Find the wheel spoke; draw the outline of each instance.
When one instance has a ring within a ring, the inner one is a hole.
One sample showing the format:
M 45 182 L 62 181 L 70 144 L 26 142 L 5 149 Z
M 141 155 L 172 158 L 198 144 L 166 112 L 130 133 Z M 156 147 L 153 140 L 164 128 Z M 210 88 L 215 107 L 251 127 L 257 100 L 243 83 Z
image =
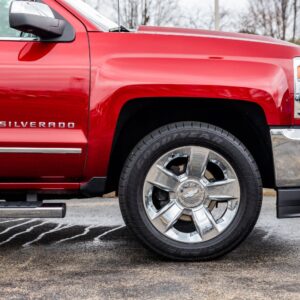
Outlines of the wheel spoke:
M 237 197 L 235 197 L 227 195 L 210 195 L 209 198 L 211 201 L 222 202 L 226 202 L 237 199 Z
M 238 198 L 239 196 L 239 190 L 237 185 L 237 181 L 234 179 L 225 179 L 225 180 L 208 183 L 206 186 L 210 200 L 220 202 L 227 202 Z
M 240 185 L 239 178 L 230 163 L 220 154 L 211 149 L 205 147 L 189 145 L 173 149 L 170 151 L 161 155 L 152 165 L 146 176 L 143 191 L 143 202 L 147 216 L 152 225 L 164 236 L 169 239 L 187 244 L 191 244 L 205 242 L 215 238 L 227 229 L 235 218 L 240 206 Z M 219 208 L 217 203 L 221 203 Z
M 163 232 L 167 232 L 177 221 L 182 214 L 183 212 L 182 208 L 181 208 L 173 201 L 172 201 L 164 207 L 157 213 L 152 221 L 155 226 L 161 231 Z
M 221 186 L 230 185 L 230 184 L 235 182 L 237 180 L 235 179 L 224 179 L 226 180 L 222 180 L 213 182 L 207 184 L 207 187 L 219 187 Z
M 199 178 L 203 177 L 204 173 L 205 173 L 208 161 L 209 151 L 210 150 L 203 148 L 199 147 L 195 147 L 191 146 L 190 149 L 189 160 L 187 166 L 187 175 Z
M 219 233 L 218 225 L 216 223 L 213 217 L 209 211 L 205 208 L 204 207 L 196 211 L 193 211 L 193 218 L 196 229 L 198 233 L 203 241 L 211 239 L 218 235 Z
M 156 165 L 155 167 L 151 169 L 148 175 L 147 181 L 151 184 L 165 191 L 170 192 L 174 192 L 179 180 L 176 175 L 171 172 L 165 168 L 159 165 Z

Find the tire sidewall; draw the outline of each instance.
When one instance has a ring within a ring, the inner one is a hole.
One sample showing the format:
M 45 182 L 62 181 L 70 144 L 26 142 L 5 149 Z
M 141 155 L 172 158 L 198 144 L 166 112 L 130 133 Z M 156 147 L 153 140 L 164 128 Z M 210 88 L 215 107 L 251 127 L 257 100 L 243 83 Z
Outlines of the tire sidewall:
M 183 126 L 179 127 L 175 125 L 156 131 L 146 138 L 136 147 L 131 156 L 125 165 L 126 173 L 125 180 L 122 184 L 125 188 L 124 192 L 120 188 L 120 198 L 125 196 L 126 200 L 121 207 L 122 211 L 126 209 L 127 213 L 125 219 L 129 226 L 147 246 L 164 255 L 171 256 L 179 256 L 189 258 L 201 256 L 210 256 L 238 243 L 244 239 L 244 235 L 252 229 L 256 221 L 260 209 L 259 202 L 261 195 L 260 181 L 249 153 L 242 145 L 227 132 L 215 127 L 213 128 L 207 125 L 198 123 L 195 129 L 195 122 L 192 126 Z M 235 171 L 239 181 L 241 195 L 239 209 L 232 223 L 219 235 L 213 239 L 208 241 L 192 244 L 187 244 L 170 239 L 157 230 L 148 218 L 144 205 L 143 196 L 143 189 L 146 176 L 152 165 L 164 154 L 174 149 L 183 146 L 198 146 L 205 147 L 216 152 L 222 156 L 228 161 Z M 126 204 L 126 208 L 122 208 Z

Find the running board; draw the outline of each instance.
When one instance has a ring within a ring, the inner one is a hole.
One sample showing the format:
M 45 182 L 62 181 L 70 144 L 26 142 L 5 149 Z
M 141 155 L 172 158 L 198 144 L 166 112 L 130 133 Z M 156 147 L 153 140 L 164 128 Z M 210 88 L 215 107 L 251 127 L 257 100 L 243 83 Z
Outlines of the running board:
M 63 203 L 54 203 L 30 202 L 0 202 L 0 218 L 64 218 L 66 214 L 66 205 Z

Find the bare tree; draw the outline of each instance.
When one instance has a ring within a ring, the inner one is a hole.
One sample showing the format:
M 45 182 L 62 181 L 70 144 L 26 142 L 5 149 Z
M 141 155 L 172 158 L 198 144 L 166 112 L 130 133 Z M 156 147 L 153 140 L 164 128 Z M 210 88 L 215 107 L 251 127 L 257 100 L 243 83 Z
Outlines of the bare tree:
M 121 10 L 121 19 L 123 24 L 128 26 L 130 28 L 135 28 L 138 24 L 140 22 L 139 18 L 141 17 L 141 14 L 139 15 L 139 6 L 139 1 L 137 0 L 124 0 L 122 1 Z M 113 5 L 116 11 L 117 7 L 116 4 Z
M 205 12 L 204 13 L 202 9 L 195 7 L 193 10 L 185 12 L 183 17 L 182 18 L 181 22 L 184 26 L 194 28 L 203 28 L 211 30 L 215 29 L 215 21 L 214 10 L 211 6 L 209 9 L 209 13 Z M 233 16 L 229 11 L 223 7 L 221 7 L 219 12 L 220 16 L 220 30 L 228 30 L 233 28 L 234 27 Z
M 243 32 L 266 35 L 281 39 L 286 40 L 291 37 L 292 25 L 294 28 L 294 39 L 296 39 L 297 23 L 297 16 L 299 8 L 298 5 L 298 0 L 249 0 L 249 9 L 247 13 L 242 15 L 241 22 L 241 26 L 240 31 Z
M 169 24 L 175 25 L 177 24 L 180 17 L 180 11 L 178 3 L 178 0 L 165 0 L 163 1 L 156 1 L 155 8 L 153 7 L 154 11 L 153 18 L 155 25 L 159 26 L 164 25 L 171 25 Z
M 281 39 L 286 40 L 287 36 L 287 31 L 289 24 L 291 20 L 291 15 L 293 0 L 273 0 L 274 2 L 275 12 L 275 16 L 277 27 L 278 33 L 279 31 L 279 36 Z
M 297 21 L 298 17 L 298 13 L 300 9 L 300 4 L 299 0 L 294 0 L 293 7 L 293 37 L 292 39 L 295 43 L 296 41 L 297 29 L 298 29 L 297 25 L 298 19 Z
M 158 25 L 156 26 L 167 25 L 173 23 L 175 17 L 178 10 L 178 0 L 166 0 L 162 1 L 158 0 L 120 0 L 120 6 L 121 20 L 123 24 L 130 28 L 135 28 L 140 25 Z M 104 7 L 110 7 L 113 12 L 114 19 L 117 19 L 118 0 L 94 0 L 94 4 L 92 0 L 88 0 L 96 9 L 100 11 Z
M 299 29 L 300 0 L 248 0 L 249 3 L 247 12 L 240 14 L 239 17 L 231 11 L 221 6 L 220 13 L 221 30 L 237 31 L 249 33 L 266 35 L 281 39 L 291 40 L 295 41 L 299 40 Z M 214 14 L 213 7 L 209 8 L 209 12 L 203 10 L 196 6 L 193 8 L 182 5 L 183 1 L 177 0 L 120 0 L 120 15 L 122 24 L 130 28 L 135 28 L 141 25 L 156 25 L 161 26 L 172 25 L 196 28 L 214 29 Z M 83 0 L 90 3 L 98 10 L 102 13 L 111 17 L 116 21 L 118 19 L 117 6 L 118 0 Z

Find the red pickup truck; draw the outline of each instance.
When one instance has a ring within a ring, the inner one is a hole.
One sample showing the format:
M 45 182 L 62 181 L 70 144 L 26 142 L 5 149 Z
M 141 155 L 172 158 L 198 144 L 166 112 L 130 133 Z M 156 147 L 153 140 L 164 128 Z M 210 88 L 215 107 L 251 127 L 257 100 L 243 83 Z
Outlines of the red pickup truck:
M 170 28 L 141 27 L 136 31 L 130 31 L 104 17 L 80 0 L 43 0 L 39 1 L 13 1 L 7 11 L 7 17 L 0 21 L 1 27 L 8 29 L 0 38 L 0 186 L 1 195 L 0 217 L 63 217 L 66 213 L 64 204 L 44 204 L 44 199 L 99 196 L 117 190 L 123 216 L 127 225 L 146 246 L 168 258 L 182 260 L 200 260 L 211 259 L 229 252 L 241 243 L 253 229 L 260 211 L 263 187 L 277 189 L 278 218 L 300 217 L 300 48 L 293 44 L 264 37 L 241 34 Z

